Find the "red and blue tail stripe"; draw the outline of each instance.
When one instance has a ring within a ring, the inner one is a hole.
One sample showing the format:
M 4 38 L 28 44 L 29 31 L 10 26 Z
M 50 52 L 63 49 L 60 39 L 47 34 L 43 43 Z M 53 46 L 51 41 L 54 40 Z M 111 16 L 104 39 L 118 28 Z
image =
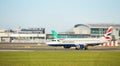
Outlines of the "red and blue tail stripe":
M 106 32 L 105 36 L 104 34 L 105 39 L 111 39 L 112 37 L 112 29 L 113 31 L 112 26 L 110 26 Z

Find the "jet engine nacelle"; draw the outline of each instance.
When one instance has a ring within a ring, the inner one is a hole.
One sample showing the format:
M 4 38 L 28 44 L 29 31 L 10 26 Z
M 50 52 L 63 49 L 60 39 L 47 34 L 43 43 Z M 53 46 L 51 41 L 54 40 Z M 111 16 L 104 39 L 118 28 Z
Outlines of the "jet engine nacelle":
M 83 44 L 78 44 L 80 45 L 76 45 L 76 50 L 84 49 L 84 50 L 88 49 L 86 48 L 88 47 Z

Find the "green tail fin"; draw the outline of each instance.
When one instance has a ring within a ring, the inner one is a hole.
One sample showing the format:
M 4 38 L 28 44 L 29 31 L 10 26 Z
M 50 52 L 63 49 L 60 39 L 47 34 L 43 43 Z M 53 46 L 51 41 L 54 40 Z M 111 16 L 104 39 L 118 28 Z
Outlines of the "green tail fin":
M 52 35 L 54 39 L 60 38 L 60 36 L 58 36 L 58 35 L 54 30 L 50 31 L 52 32 Z

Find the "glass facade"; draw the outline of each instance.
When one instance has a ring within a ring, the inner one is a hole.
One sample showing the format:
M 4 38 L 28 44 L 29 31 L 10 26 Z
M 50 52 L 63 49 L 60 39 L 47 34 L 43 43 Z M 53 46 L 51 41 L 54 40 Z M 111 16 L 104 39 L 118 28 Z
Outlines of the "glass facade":
M 107 29 L 108 28 L 91 28 L 91 34 L 105 34 L 105 33 Z
M 99 29 L 97 28 L 91 28 L 91 34 L 99 34 Z
M 59 34 L 57 35 L 61 37 L 59 38 L 89 38 L 91 36 L 87 34 Z M 47 34 L 46 39 L 52 39 L 53 38 L 52 34 Z
M 103 34 L 105 34 L 108 28 L 104 28 L 103 30 Z
M 119 31 L 119 37 L 120 35 L 120 29 Z
M 81 34 L 60 34 L 61 38 L 87 38 L 91 35 L 83 34 L 85 35 Z
M 27 29 L 22 29 L 17 33 L 22 34 L 44 34 L 45 32 L 45 28 L 29 28 Z

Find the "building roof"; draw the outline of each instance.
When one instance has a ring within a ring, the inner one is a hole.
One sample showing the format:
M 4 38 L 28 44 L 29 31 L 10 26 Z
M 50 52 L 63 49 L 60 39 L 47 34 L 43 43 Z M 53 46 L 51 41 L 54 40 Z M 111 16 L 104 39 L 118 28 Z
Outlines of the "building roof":
M 111 26 L 113 26 L 115 28 L 120 28 L 120 24 L 86 24 L 90 26 L 88 27 L 97 28 L 107 28 Z
M 77 24 L 73 27 L 75 28 L 79 26 L 84 26 L 89 28 L 89 26 L 84 24 Z

